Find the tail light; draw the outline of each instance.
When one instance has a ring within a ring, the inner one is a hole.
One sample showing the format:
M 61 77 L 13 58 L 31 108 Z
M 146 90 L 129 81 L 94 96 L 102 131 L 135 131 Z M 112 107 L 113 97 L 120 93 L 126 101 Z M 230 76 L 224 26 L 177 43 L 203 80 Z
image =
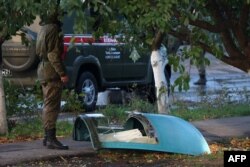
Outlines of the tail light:
M 65 60 L 68 48 L 69 47 L 64 44 L 64 49 L 62 54 L 61 57 L 62 60 Z

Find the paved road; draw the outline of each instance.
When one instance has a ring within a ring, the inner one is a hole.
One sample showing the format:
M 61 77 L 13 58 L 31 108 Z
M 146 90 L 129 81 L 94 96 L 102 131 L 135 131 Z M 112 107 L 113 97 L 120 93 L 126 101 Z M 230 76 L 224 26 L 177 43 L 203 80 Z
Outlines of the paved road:
M 215 141 L 228 138 L 237 137 L 250 137 L 250 116 L 246 116 L 244 117 L 234 117 L 230 118 L 214 119 L 203 121 L 196 121 L 191 123 L 193 123 L 195 127 L 197 127 L 206 139 L 208 142 Z
M 91 143 L 87 142 L 80 142 L 74 141 L 70 138 L 65 139 L 61 140 L 64 144 L 66 144 L 70 146 L 70 150 L 50 150 L 45 147 L 42 146 L 42 140 L 38 140 L 26 142 L 22 142 L 6 144 L 0 144 L 0 166 L 4 166 L 8 165 L 17 164 L 23 162 L 25 162 L 37 160 L 41 160 L 57 158 L 61 156 L 63 157 L 72 156 L 91 156 L 96 153 L 92 148 Z

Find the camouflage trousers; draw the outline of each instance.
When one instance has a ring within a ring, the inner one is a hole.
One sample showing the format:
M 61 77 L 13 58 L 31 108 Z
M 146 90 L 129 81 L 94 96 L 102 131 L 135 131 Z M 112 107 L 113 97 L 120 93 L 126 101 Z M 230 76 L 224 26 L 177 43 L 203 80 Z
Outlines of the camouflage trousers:
M 56 128 L 56 123 L 58 115 L 60 111 L 60 108 L 61 98 L 63 86 L 61 81 L 52 81 L 54 82 L 50 82 L 44 83 L 42 84 L 43 98 L 43 102 L 44 102 L 42 118 L 43 122 L 44 129 L 51 129 Z

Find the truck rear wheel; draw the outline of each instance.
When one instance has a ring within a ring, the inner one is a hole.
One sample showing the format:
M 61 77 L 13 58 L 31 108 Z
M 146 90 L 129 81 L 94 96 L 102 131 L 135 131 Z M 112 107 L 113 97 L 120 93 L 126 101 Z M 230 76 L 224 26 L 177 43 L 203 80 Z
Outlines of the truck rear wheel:
M 97 82 L 95 76 L 90 72 L 83 72 L 80 77 L 77 84 L 76 90 L 79 95 L 80 93 L 80 100 L 82 101 L 86 111 L 89 112 L 95 110 L 97 100 L 98 92 Z

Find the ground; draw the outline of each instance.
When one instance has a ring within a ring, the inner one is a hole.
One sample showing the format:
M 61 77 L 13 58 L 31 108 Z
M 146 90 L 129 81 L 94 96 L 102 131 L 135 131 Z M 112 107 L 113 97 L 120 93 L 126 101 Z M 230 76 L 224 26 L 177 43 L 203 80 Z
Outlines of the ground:
M 81 157 L 59 157 L 55 159 L 41 160 L 30 162 L 26 162 L 21 164 L 17 164 L 9 167 L 27 167 L 25 166 L 34 167 L 54 167 L 58 166 L 67 167 L 123 167 L 163 167 L 167 166 L 171 167 L 182 166 L 190 167 L 201 166 L 209 167 L 214 166 L 223 166 L 223 152 L 227 150 L 233 150 L 250 151 L 250 138 L 232 138 L 228 139 L 223 139 L 216 141 L 209 142 L 209 146 L 212 154 L 207 155 L 195 156 L 191 156 L 178 154 L 174 154 L 154 152 L 143 151 L 129 150 L 108 150 L 106 149 L 98 151 L 98 153 L 94 155 L 87 156 Z M 0 137 L 0 143 L 13 142 L 32 140 L 36 140 L 38 138 L 22 137 L 16 138 L 12 140 L 2 137 Z
M 50 166 L 53 167 L 58 166 L 69 167 L 94 167 L 92 166 L 101 167 L 163 167 L 170 166 L 168 167 L 185 166 L 189 167 L 198 166 L 205 166 L 209 167 L 214 166 L 223 166 L 223 154 L 219 153 L 215 156 L 203 157 L 205 156 L 195 157 L 191 156 L 177 155 L 161 153 L 150 153 L 134 151 L 108 151 L 106 150 L 100 155 L 88 157 L 72 157 L 70 158 L 62 157 L 52 160 L 42 161 L 38 161 L 21 164 L 15 165 L 15 167 L 23 166 L 38 167 L 46 167 Z
M 210 155 L 192 156 L 176 154 L 171 154 L 155 152 L 150 152 L 130 150 L 101 150 L 95 155 L 80 157 L 59 157 L 55 159 L 34 161 L 35 162 L 27 162 L 22 164 L 18 164 L 11 167 L 27 167 L 25 166 L 34 167 L 54 167 L 58 166 L 67 167 L 120 167 L 163 167 L 167 166 L 169 167 L 184 166 L 188 167 L 203 166 L 208 167 L 217 166 L 223 166 L 223 151 L 228 150 L 241 150 L 245 151 L 250 150 L 250 138 L 233 138 L 231 139 L 227 139 L 215 142 L 209 143 L 210 148 L 212 153 Z

